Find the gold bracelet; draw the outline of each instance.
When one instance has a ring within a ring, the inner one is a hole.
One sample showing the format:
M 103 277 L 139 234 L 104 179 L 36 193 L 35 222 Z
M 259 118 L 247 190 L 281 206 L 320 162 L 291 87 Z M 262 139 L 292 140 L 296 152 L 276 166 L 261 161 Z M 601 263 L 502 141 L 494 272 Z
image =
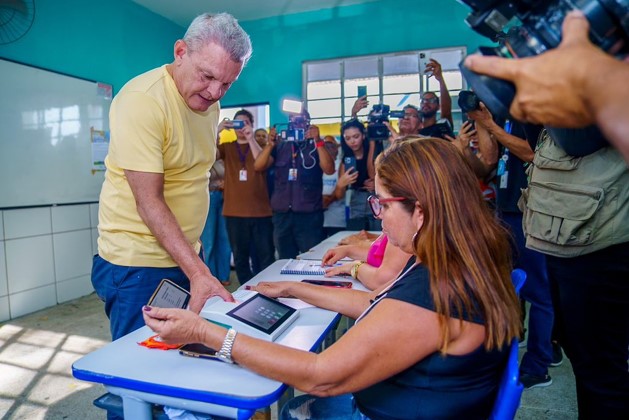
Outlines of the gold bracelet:
M 365 263 L 364 261 L 359 261 L 353 265 L 350 271 L 351 277 L 357 280 L 358 280 L 358 270 L 361 265 Z

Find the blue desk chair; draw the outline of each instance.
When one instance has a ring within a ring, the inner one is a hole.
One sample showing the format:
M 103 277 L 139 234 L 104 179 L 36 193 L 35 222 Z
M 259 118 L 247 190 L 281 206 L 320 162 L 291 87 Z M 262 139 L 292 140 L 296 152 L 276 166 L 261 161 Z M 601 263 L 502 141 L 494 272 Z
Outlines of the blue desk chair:
M 501 378 L 496 400 L 490 416 L 490 420 L 512 420 L 515 416 L 520 404 L 521 397 L 524 387 L 519 381 L 518 340 L 516 337 L 510 344 L 509 354 L 505 370 Z M 512 271 L 512 279 L 515 289 L 517 295 L 526 281 L 526 273 L 520 269 L 516 269 Z

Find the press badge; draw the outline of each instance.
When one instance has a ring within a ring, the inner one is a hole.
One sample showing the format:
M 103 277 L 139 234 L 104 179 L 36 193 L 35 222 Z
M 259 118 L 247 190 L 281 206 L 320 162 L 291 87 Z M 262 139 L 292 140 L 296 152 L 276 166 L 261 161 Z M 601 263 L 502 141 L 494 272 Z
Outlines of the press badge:
M 247 170 L 245 169 L 241 169 L 239 172 L 239 181 L 247 181 Z
M 288 174 L 288 181 L 296 181 L 297 179 L 297 169 L 295 168 L 290 168 Z

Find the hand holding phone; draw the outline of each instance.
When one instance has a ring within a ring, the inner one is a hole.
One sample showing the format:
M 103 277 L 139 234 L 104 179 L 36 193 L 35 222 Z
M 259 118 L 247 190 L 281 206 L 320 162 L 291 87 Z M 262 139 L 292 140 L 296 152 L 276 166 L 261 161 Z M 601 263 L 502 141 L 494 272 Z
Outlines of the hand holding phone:
M 163 279 L 160 283 L 148 302 L 148 306 L 163 308 L 178 308 L 183 309 L 187 308 L 190 298 L 190 293 L 175 283 L 168 279 Z
M 245 124 L 246 123 L 242 120 L 233 120 L 232 123 L 232 128 L 235 129 L 240 129 L 244 128 Z

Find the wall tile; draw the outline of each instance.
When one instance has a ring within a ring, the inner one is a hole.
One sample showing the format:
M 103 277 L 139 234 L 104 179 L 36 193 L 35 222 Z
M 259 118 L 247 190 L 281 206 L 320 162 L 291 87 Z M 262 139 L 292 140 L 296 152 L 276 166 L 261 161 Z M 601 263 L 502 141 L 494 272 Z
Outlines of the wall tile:
M 90 206 L 86 204 L 84 205 L 54 206 L 51 210 L 52 216 L 52 229 L 53 233 L 59 232 L 63 232 L 82 229 L 86 229 L 90 228 Z
M 8 295 L 8 287 L 6 270 L 5 249 L 5 242 L 0 240 L 0 296 Z
M 42 287 L 18 293 L 12 294 L 9 296 L 10 308 L 10 314 L 11 318 L 15 318 L 49 307 L 54 306 L 57 302 L 54 284 L 48 286 Z
M 7 269 L 7 274 L 9 293 L 11 294 L 47 285 L 52 285 L 55 280 L 55 275 L 53 261 L 53 248 L 51 236 L 40 236 L 35 237 L 5 241 L 5 249 Z
M 41 208 L 20 209 L 12 210 L 5 210 L 3 216 L 4 220 L 5 240 L 24 237 L 48 234 L 52 233 L 50 210 L 49 206 Z
M 91 273 L 92 253 L 92 247 L 91 230 L 85 229 L 83 230 L 54 234 L 53 236 L 55 271 L 57 282 Z
M 94 203 L 89 205 L 90 211 L 90 217 L 91 227 L 97 228 L 98 224 L 98 215 L 99 207 L 98 203 Z
M 90 275 L 86 275 L 72 279 L 71 279 L 56 283 L 57 295 L 58 303 L 62 303 L 84 296 L 88 295 L 94 291 L 91 281 Z
M 2 322 L 10 319 L 9 303 L 9 299 L 8 296 L 3 296 L 5 297 L 0 297 L 0 322 Z

